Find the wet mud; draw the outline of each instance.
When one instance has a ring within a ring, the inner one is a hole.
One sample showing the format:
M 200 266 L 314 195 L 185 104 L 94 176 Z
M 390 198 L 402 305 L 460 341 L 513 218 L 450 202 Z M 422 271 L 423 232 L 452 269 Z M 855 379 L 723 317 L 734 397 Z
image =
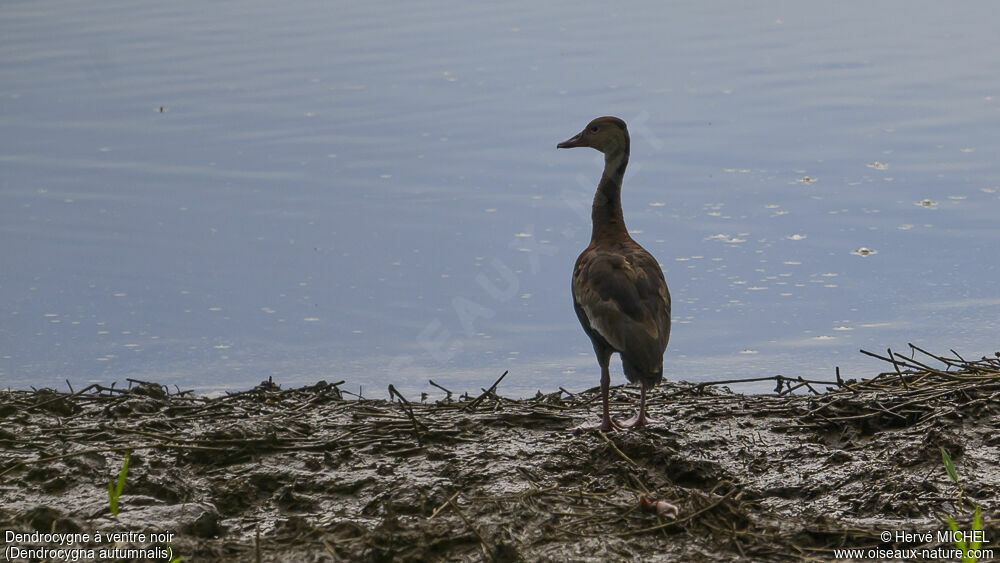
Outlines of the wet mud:
M 705 560 L 760 561 L 835 560 L 835 548 L 928 549 L 954 547 L 925 537 L 896 539 L 895 534 L 947 530 L 946 515 L 969 530 L 974 505 L 982 507 L 985 539 L 1000 542 L 996 511 L 1000 502 L 1000 360 L 993 356 L 970 362 L 951 356 L 888 355 L 886 372 L 864 381 L 840 381 L 828 386 L 778 379 L 779 395 L 743 395 L 712 384 L 664 383 L 650 395 L 650 413 L 658 425 L 624 432 L 573 434 L 567 429 L 599 415 L 600 399 L 596 389 L 574 394 L 562 391 L 521 400 L 502 398 L 502 384 L 480 395 L 420 401 L 391 392 L 392 400 L 361 400 L 328 383 L 286 390 L 268 381 L 249 391 L 211 399 L 140 381 L 120 390 L 94 386 L 73 393 L 50 390 L 0 392 L 0 547 L 10 545 L 8 533 L 162 533 L 160 540 L 127 538 L 115 544 L 122 548 L 166 548 L 185 561 L 520 561 Z M 108 482 L 117 477 L 126 451 L 132 452 L 117 517 L 109 511 Z M 630 417 L 639 398 L 636 388 L 613 388 L 613 413 Z M 960 484 L 950 481 L 942 462 L 941 447 L 953 458 Z M 73 547 L 98 547 L 92 540 Z

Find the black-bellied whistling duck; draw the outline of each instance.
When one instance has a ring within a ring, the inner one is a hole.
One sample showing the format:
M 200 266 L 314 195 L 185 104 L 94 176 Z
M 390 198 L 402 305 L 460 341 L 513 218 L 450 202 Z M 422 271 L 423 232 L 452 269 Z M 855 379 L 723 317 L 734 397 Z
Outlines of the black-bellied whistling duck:
M 605 154 L 605 168 L 595 195 L 592 211 L 592 237 L 589 245 L 577 259 L 572 276 L 572 290 L 575 311 L 585 331 L 591 340 L 601 368 L 602 422 L 582 425 L 573 430 L 596 428 L 607 431 L 630 427 L 640 427 L 652 422 L 646 415 L 646 391 L 661 381 L 663 376 L 663 357 L 669 338 L 671 319 L 671 299 L 661 268 L 654 257 L 630 237 L 625 226 L 620 197 L 622 181 L 629 160 L 630 140 L 625 122 L 615 117 L 599 117 L 590 122 L 579 134 L 558 144 L 556 148 L 591 147 Z M 626 379 L 641 386 L 640 408 L 636 416 L 620 424 L 614 421 L 609 414 L 610 356 L 619 352 Z

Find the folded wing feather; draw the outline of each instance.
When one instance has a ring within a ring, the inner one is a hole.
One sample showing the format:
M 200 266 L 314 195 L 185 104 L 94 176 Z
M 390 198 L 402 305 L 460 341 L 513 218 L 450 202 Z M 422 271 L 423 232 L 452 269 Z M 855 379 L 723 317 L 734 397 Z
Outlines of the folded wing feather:
M 591 329 L 601 335 L 610 345 L 644 370 L 654 371 L 660 368 L 669 333 L 670 299 L 662 273 L 654 258 L 635 242 L 628 247 L 605 250 L 592 247 L 583 253 L 577 261 L 572 284 L 574 300 L 585 313 Z

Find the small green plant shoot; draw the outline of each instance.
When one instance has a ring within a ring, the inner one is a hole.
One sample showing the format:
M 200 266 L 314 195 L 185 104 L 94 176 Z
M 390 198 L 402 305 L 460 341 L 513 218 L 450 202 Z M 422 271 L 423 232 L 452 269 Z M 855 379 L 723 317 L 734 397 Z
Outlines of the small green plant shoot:
M 125 451 L 123 463 L 116 482 L 113 480 L 108 482 L 109 507 L 111 512 L 116 519 L 119 511 L 118 504 L 118 500 L 123 490 L 127 475 L 130 455 L 130 452 Z
M 977 558 L 974 553 L 980 548 L 981 544 L 979 540 L 973 541 L 968 547 L 964 540 L 958 539 L 959 528 L 956 522 L 948 515 L 946 518 L 950 528 L 956 535 L 955 542 L 956 548 L 963 552 L 962 559 L 962 563 L 977 563 Z M 975 510 L 972 530 L 974 532 L 982 529 L 980 506 L 976 506 Z
M 951 459 L 947 451 L 942 447 L 939 449 L 941 450 L 943 462 L 945 466 L 946 471 L 949 477 L 956 485 L 960 485 L 958 477 L 957 472 Z
M 954 543 L 957 549 L 961 551 L 962 555 L 962 563 L 977 563 L 977 558 L 975 552 L 981 547 L 981 541 L 978 540 L 970 542 L 968 546 L 965 541 L 959 537 L 959 527 L 952 517 L 946 515 L 946 520 L 950 528 L 955 535 Z M 947 473 L 949 477 L 959 488 L 959 502 L 964 496 L 964 489 L 960 484 L 956 470 L 950 456 L 945 449 L 941 447 L 942 458 Z M 972 527 L 973 532 L 982 531 L 981 508 L 976 504 Z

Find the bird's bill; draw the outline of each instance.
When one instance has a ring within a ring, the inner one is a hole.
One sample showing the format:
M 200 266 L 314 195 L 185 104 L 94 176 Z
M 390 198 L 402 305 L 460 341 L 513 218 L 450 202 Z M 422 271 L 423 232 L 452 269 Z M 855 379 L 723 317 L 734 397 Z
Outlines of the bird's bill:
M 583 131 L 574 136 L 558 144 L 557 143 L 557 148 L 573 148 L 577 147 L 588 146 L 583 140 Z

